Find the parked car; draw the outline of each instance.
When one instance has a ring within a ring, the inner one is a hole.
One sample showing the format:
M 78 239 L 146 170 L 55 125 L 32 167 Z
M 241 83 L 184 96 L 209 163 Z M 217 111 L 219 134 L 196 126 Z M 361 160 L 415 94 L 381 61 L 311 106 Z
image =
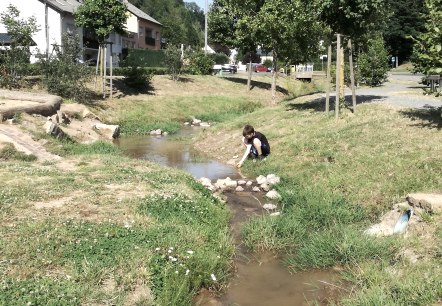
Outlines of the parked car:
M 262 65 L 263 64 L 259 64 L 254 66 L 254 71 L 257 72 L 266 72 L 268 71 L 266 66 Z
M 222 71 L 232 73 L 237 73 L 237 67 L 238 66 L 229 64 L 226 64 L 222 65 Z

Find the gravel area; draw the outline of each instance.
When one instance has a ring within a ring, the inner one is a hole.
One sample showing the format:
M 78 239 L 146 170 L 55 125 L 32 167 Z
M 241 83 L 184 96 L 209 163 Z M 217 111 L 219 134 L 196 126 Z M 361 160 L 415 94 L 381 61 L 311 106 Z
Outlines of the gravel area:
M 436 97 L 432 95 L 425 95 L 424 92 L 425 85 L 421 84 L 421 81 L 424 75 L 417 74 L 405 73 L 389 73 L 388 82 L 378 87 L 361 87 L 356 90 L 358 104 L 361 103 L 375 103 L 384 104 L 404 108 L 437 108 L 442 107 L 442 97 Z M 346 89 L 346 99 L 351 102 L 351 90 Z

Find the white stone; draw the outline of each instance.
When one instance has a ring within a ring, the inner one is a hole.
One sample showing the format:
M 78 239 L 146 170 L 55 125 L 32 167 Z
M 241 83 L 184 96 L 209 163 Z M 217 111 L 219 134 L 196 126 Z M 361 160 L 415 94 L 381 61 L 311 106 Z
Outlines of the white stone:
M 247 181 L 246 186 L 249 187 L 254 183 L 251 181 Z
M 277 205 L 270 203 L 266 203 L 268 204 L 264 204 L 263 207 L 264 209 L 269 210 L 273 210 L 277 208 Z
M 271 215 L 269 216 L 278 216 L 282 213 L 280 212 L 274 212 L 269 214 Z
M 256 186 L 252 188 L 252 191 L 255 192 L 259 192 L 260 190 L 260 188 Z
M 266 193 L 266 197 L 270 198 L 271 199 L 279 199 L 280 197 L 279 193 L 275 190 L 270 190 L 270 191 Z
M 267 183 L 267 181 L 266 177 L 265 177 L 261 175 L 257 177 L 256 180 L 257 184 L 260 185 L 266 183 Z
M 261 184 L 260 186 L 263 191 L 267 192 L 271 189 L 270 188 L 268 184 L 264 183 L 265 184 Z
M 99 123 L 96 124 L 92 127 L 97 130 L 100 134 L 108 139 L 113 139 L 118 137 L 120 132 L 120 130 L 119 125 L 110 125 Z
M 247 182 L 244 180 L 238 180 L 238 185 L 245 185 Z
M 210 127 L 210 124 L 206 122 L 201 122 L 200 125 L 202 127 Z
M 211 186 L 212 184 L 211 180 L 208 178 L 203 177 L 199 179 L 199 182 L 204 186 Z
M 269 174 L 268 176 L 267 174 L 266 180 L 267 178 L 267 183 L 271 185 L 272 185 L 276 184 L 280 182 L 280 177 L 279 177 L 274 174 Z
M 161 135 L 162 133 L 161 129 L 159 129 L 155 130 L 150 131 L 150 133 L 148 134 L 153 135 Z
M 240 186 L 237 186 L 235 190 L 235 191 L 240 192 L 244 191 L 244 188 Z
M 190 125 L 190 123 L 188 122 L 184 122 L 184 125 Z
M 229 180 L 225 180 L 225 182 L 224 182 L 226 187 L 232 187 L 236 188 L 237 186 L 237 181 Z

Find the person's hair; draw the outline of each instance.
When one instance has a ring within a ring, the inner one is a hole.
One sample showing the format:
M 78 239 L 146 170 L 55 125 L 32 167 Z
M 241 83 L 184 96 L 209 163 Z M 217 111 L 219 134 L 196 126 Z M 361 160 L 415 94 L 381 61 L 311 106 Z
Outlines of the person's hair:
M 249 125 L 245 125 L 243 131 L 243 136 L 245 137 L 247 135 L 253 134 L 255 132 L 253 126 Z

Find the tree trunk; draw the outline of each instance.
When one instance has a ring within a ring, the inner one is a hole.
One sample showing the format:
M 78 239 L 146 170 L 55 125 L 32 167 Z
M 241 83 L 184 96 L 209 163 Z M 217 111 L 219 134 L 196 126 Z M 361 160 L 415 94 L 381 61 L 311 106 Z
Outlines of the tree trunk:
M 341 65 L 340 63 L 341 59 L 340 54 L 341 45 L 340 40 L 341 39 L 340 34 L 337 34 L 337 41 L 336 58 L 337 56 L 336 63 L 336 87 L 335 106 L 335 118 L 338 119 L 339 115 L 339 110 L 340 92 L 340 69 Z
M 351 81 L 352 97 L 353 113 L 356 113 L 356 107 L 357 103 L 356 99 L 355 86 L 354 71 L 353 62 L 352 51 L 353 53 L 352 47 L 352 43 L 350 38 L 348 41 L 349 57 L 350 75 Z
M 247 87 L 250 92 L 251 89 L 251 85 L 252 69 L 252 55 L 250 51 L 250 57 L 248 70 L 248 74 Z
M 331 62 L 332 50 L 332 46 L 330 45 L 328 46 L 327 63 L 327 82 L 326 97 L 326 101 L 325 112 L 329 113 L 329 102 L 330 98 L 331 82 Z
M 276 74 L 277 68 L 277 54 L 274 50 L 273 52 L 273 56 L 272 69 L 272 83 L 271 87 L 272 97 L 272 101 L 271 103 L 273 106 L 276 105 L 276 82 L 277 72 Z

